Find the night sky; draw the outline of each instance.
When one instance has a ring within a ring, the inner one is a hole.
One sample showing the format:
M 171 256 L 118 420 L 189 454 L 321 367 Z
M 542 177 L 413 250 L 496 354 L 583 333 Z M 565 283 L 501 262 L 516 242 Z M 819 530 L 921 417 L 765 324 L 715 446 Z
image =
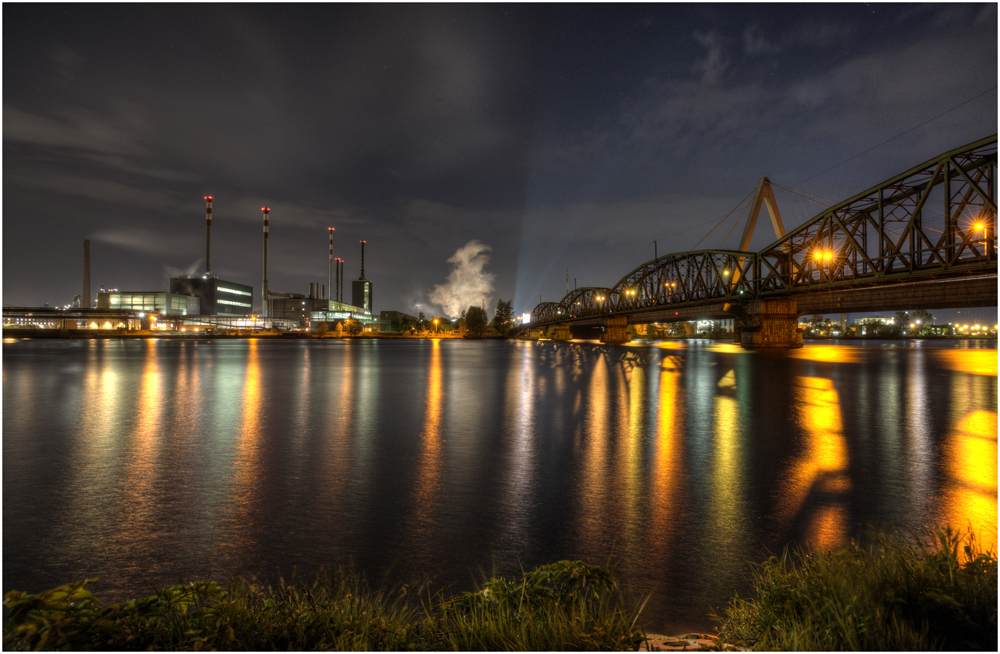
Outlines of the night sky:
M 3 305 L 10 306 L 64 305 L 82 290 L 82 240 L 91 239 L 92 285 L 131 291 L 166 290 L 170 275 L 205 272 L 205 195 L 213 195 L 212 268 L 221 278 L 254 286 L 258 306 L 262 272 L 262 206 L 270 206 L 269 283 L 271 290 L 306 293 L 310 282 L 327 283 L 328 226 L 335 227 L 335 255 L 344 259 L 348 281 L 360 273 L 360 239 L 366 239 L 365 276 L 373 282 L 374 309 L 441 315 L 448 297 L 458 305 L 513 299 L 516 313 L 531 311 L 540 298 L 557 302 L 571 286 L 609 286 L 654 255 L 690 250 L 766 176 L 780 184 L 839 202 L 919 163 L 997 132 L 997 4 L 678 5 L 325 5 L 71 5 L 3 4 Z M 776 194 L 788 230 L 822 210 L 785 192 Z M 753 250 L 775 240 L 767 220 L 759 221 Z M 722 248 L 730 221 L 698 246 Z M 724 243 L 735 249 L 742 225 Z

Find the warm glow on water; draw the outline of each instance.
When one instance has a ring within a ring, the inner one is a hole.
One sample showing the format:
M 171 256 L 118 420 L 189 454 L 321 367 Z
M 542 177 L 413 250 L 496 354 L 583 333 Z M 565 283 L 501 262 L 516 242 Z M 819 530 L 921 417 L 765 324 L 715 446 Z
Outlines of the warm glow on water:
M 934 351 L 934 355 L 944 366 L 951 370 L 972 374 L 996 377 L 998 373 L 998 359 L 997 350 L 981 349 L 982 350 L 962 349 L 960 350 L 940 350 Z
M 807 343 L 801 348 L 789 351 L 790 356 L 795 358 L 813 361 L 844 363 L 857 363 L 859 360 L 859 350 L 864 349 L 856 346 L 844 345 L 832 345 Z
M 85 577 L 101 577 L 98 595 L 112 602 L 147 594 L 147 582 L 251 574 L 269 581 L 349 562 L 375 584 L 431 581 L 438 586 L 464 591 L 484 568 L 510 578 L 535 565 L 567 559 L 617 563 L 616 574 L 627 588 L 650 596 L 646 625 L 655 632 L 711 631 L 715 625 L 707 616 L 737 592 L 746 596 L 749 565 L 789 545 L 828 548 L 865 536 L 869 526 L 892 531 L 941 523 L 974 528 L 990 545 L 997 542 L 997 352 L 979 343 L 820 345 L 789 352 L 746 352 L 730 344 L 698 340 L 611 347 L 596 343 L 420 341 L 31 341 L 3 344 L 4 589 L 40 590 Z
M 830 379 L 812 377 L 800 377 L 795 380 L 798 399 L 799 419 L 804 429 L 804 447 L 787 474 L 788 481 L 783 490 L 783 503 L 779 513 L 785 521 L 799 520 L 811 525 L 808 529 L 810 539 L 819 547 L 830 549 L 842 543 L 847 535 L 842 504 L 847 500 L 846 493 L 852 488 L 848 472 L 848 457 L 839 395 Z M 806 499 L 812 496 L 815 500 L 807 505 Z
M 997 435 L 998 421 L 996 412 L 980 410 L 969 413 L 946 438 L 946 459 L 948 471 L 953 481 L 943 502 L 950 522 L 964 528 L 969 522 L 980 527 L 983 545 L 996 549 L 997 541 L 996 517 L 998 509 L 997 498 L 998 487 L 997 482 Z M 983 529 L 993 519 L 993 530 Z

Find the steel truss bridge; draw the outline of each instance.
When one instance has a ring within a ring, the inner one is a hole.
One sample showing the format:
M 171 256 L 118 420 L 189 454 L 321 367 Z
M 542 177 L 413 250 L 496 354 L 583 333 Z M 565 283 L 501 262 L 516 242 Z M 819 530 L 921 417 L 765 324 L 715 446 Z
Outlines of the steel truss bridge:
M 611 287 L 577 288 L 558 302 L 542 302 L 532 310 L 530 328 L 559 324 L 603 325 L 610 316 L 625 316 L 630 324 L 733 317 L 733 310 L 754 300 L 795 299 L 799 314 L 908 309 L 961 308 L 997 305 L 996 212 L 997 134 L 936 157 L 826 210 L 758 252 L 738 250 L 703 250 L 664 255 L 640 265 Z

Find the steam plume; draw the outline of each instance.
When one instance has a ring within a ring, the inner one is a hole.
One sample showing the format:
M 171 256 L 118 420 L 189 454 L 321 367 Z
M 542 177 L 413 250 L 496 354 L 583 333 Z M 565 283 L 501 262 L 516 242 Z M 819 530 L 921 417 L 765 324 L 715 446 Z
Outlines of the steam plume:
M 444 285 L 436 285 L 429 295 L 430 301 L 440 306 L 450 318 L 458 318 L 462 311 L 473 305 L 488 305 L 492 299 L 494 274 L 482 270 L 489 261 L 487 253 L 493 248 L 478 240 L 473 240 L 457 250 L 448 260 L 454 267 Z
M 201 266 L 205 258 L 199 258 L 186 269 L 182 269 L 167 265 L 163 265 L 164 273 L 168 279 L 171 278 L 186 276 L 194 276 Z

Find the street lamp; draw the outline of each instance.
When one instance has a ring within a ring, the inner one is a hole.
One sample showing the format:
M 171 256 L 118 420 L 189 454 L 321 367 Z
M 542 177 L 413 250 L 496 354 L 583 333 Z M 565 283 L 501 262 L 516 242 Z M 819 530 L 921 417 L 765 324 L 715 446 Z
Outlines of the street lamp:
M 438 319 L 435 318 L 433 321 L 435 328 L 435 334 L 437 333 L 438 329 Z

